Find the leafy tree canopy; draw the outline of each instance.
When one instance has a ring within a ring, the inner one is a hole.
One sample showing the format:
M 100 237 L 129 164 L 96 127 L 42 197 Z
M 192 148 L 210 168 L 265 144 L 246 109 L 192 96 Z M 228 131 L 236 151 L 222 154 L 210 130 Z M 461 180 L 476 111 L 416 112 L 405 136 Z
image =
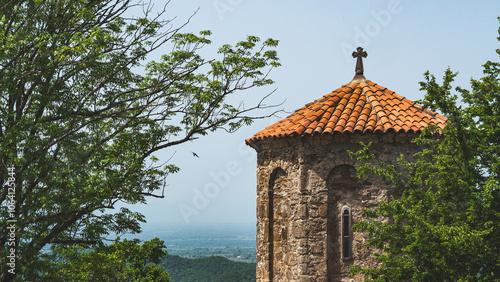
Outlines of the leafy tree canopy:
M 365 231 L 372 236 L 367 245 L 380 251 L 374 256 L 382 263 L 379 269 L 363 269 L 358 266 L 351 269 L 352 273 L 362 272 L 373 281 L 497 281 L 500 276 L 500 183 L 500 63 L 488 61 L 484 66 L 484 77 L 478 80 L 471 79 L 471 91 L 457 86 L 453 90 L 452 83 L 457 74 L 448 69 L 445 73 L 442 84 L 438 84 L 435 77 L 427 72 L 420 88 L 426 92 L 424 100 L 419 102 L 433 110 L 438 110 L 450 119 L 440 138 L 429 138 L 432 133 L 439 134 L 433 127 L 429 127 L 416 141 L 426 149 L 416 155 L 417 162 L 407 162 L 401 157 L 398 162 L 402 169 L 379 162 L 368 147 L 352 155 L 367 163 L 358 171 L 362 175 L 373 171 L 402 192 L 402 196 L 387 203 L 381 202 L 377 209 L 363 211 L 373 219 L 361 222 L 353 227 L 359 231 Z M 375 220 L 378 215 L 390 218 L 386 223 Z M 463 98 L 459 104 L 457 93 Z M 495 51 L 500 55 L 500 48 Z
M 256 264 L 254 263 L 235 262 L 223 257 L 215 256 L 203 258 L 189 259 L 173 255 L 167 255 L 157 264 L 165 267 L 173 281 L 186 281 L 209 282 L 222 281 L 229 282 L 238 281 L 236 282 L 256 281 Z
M 164 19 L 164 12 L 154 15 L 150 4 L 130 0 L 1 0 L 0 6 L 0 181 L 3 185 L 0 195 L 0 246 L 0 278 L 9 281 L 14 277 L 6 263 L 13 247 L 16 255 L 15 272 L 22 276 L 29 268 L 32 273 L 44 268 L 43 250 L 51 246 L 55 252 L 59 247 L 77 244 L 88 246 L 96 245 L 110 233 L 139 232 L 144 216 L 126 208 L 111 212 L 118 201 L 130 204 L 145 203 L 148 196 L 163 197 L 164 178 L 180 169 L 170 162 L 160 163 L 155 154 L 162 150 L 193 140 L 219 129 L 231 132 L 253 121 L 257 109 L 269 108 L 263 100 L 252 106 L 227 101 L 243 101 L 239 96 L 249 89 L 272 84 L 268 76 L 270 69 L 280 66 L 275 48 L 278 41 L 271 39 L 262 42 L 254 35 L 234 45 L 223 45 L 219 50 L 218 59 L 203 58 L 198 51 L 210 43 L 210 31 L 203 31 L 198 34 L 181 33 L 182 25 L 176 29 L 171 21 Z M 159 61 L 146 61 L 148 54 L 167 49 Z M 9 232 L 7 220 L 15 220 L 15 231 Z M 144 15 L 129 17 L 138 12 L 144 11 Z
M 91 250 L 80 247 L 58 245 L 54 253 L 45 255 L 53 261 L 53 265 L 45 269 L 42 275 L 33 272 L 25 273 L 24 278 L 29 281 L 136 281 L 161 282 L 170 281 L 168 273 L 161 267 L 156 266 L 166 254 L 164 242 L 156 238 L 139 245 L 139 240 L 125 240 L 121 241 L 118 237 L 111 245 L 107 245 L 100 243 Z

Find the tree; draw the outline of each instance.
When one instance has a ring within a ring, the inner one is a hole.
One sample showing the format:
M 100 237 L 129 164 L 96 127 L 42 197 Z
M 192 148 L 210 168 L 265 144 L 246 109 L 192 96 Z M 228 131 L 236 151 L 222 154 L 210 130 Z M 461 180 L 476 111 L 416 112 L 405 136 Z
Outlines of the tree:
M 233 46 L 224 44 L 218 51 L 220 60 L 203 58 L 198 51 L 209 44 L 210 31 L 203 31 L 198 34 L 181 33 L 182 26 L 174 29 L 172 21 L 163 19 L 165 10 L 153 16 L 152 5 L 130 0 L 3 0 L 0 4 L 0 181 L 3 185 L 0 195 L 1 210 L 0 231 L 0 259 L 1 279 L 8 281 L 14 279 L 14 273 L 22 275 L 28 269 L 34 273 L 48 263 L 42 255 L 46 248 L 70 245 L 95 246 L 110 233 L 139 232 L 143 215 L 125 208 L 113 212 L 117 202 L 144 203 L 148 197 L 163 197 L 164 178 L 180 169 L 168 161 L 160 164 L 155 154 L 221 129 L 232 132 L 256 119 L 255 110 L 271 108 L 264 104 L 265 97 L 254 106 L 245 106 L 239 95 L 249 89 L 272 84 L 268 76 L 270 69 L 279 66 L 276 50 L 277 41 L 271 39 L 261 42 L 258 37 L 251 36 Z M 145 61 L 148 55 L 161 50 L 167 50 L 159 61 Z M 129 17 L 138 11 L 145 11 L 141 17 Z
M 91 250 L 87 250 L 83 247 L 67 246 L 58 245 L 55 253 L 49 255 L 53 261 L 52 266 L 47 268 L 46 271 L 41 274 L 31 272 L 25 273 L 24 278 L 29 281 L 144 281 L 170 281 L 169 275 L 163 268 L 157 266 L 163 257 L 167 254 L 164 243 L 157 238 L 144 242 L 141 246 L 138 239 L 132 240 L 125 239 L 122 241 L 118 238 L 110 245 L 106 245 L 100 242 L 96 247 Z
M 372 236 L 365 247 L 374 247 L 380 251 L 374 255 L 382 263 L 379 269 L 364 269 L 358 266 L 351 269 L 352 273 L 362 272 L 373 281 L 498 281 L 500 274 L 500 170 L 500 63 L 488 61 L 484 66 L 484 77 L 479 80 L 471 79 L 471 91 L 458 87 L 454 89 L 462 98 L 462 104 L 457 102 L 458 96 L 452 93 L 452 83 L 456 74 L 449 69 L 444 73 L 443 83 L 439 84 L 434 76 L 426 73 L 424 82 L 420 82 L 421 90 L 426 91 L 423 105 L 433 110 L 439 110 L 450 120 L 442 132 L 436 132 L 436 127 L 429 127 L 417 140 L 425 149 L 416 155 L 418 161 L 412 162 L 399 158 L 400 169 L 377 161 L 375 156 L 369 152 L 369 146 L 354 155 L 366 163 L 359 171 L 360 175 L 373 172 L 402 192 L 401 198 L 393 198 L 387 203 L 381 202 L 376 210 L 365 210 L 364 214 L 373 219 L 361 222 L 353 227 L 359 231 L 365 231 Z M 377 215 L 391 219 L 386 222 L 375 221 Z M 442 137 L 432 138 L 436 133 Z M 500 55 L 500 48 L 495 51 Z

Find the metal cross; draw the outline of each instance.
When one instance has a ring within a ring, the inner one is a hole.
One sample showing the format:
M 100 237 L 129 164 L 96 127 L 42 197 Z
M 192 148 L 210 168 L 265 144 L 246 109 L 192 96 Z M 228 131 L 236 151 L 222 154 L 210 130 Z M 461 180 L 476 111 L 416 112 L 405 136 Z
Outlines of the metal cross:
M 354 51 L 352 54 L 353 58 L 355 58 L 357 57 L 356 69 L 355 70 L 356 75 L 363 75 L 364 70 L 363 66 L 362 57 L 366 58 L 367 56 L 367 54 L 365 50 L 364 52 L 362 47 L 357 47 L 357 51 Z

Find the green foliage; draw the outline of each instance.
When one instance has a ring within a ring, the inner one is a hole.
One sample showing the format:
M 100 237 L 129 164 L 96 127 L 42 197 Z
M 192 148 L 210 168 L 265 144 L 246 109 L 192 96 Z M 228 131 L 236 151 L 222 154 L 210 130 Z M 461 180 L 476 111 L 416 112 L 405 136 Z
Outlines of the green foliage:
M 87 250 L 83 247 L 63 246 L 57 248 L 54 257 L 54 265 L 41 275 L 33 273 L 25 273 L 24 279 L 30 281 L 77 281 L 170 281 L 168 274 L 163 267 L 156 266 L 166 254 L 164 243 L 157 238 L 144 242 L 141 246 L 138 240 L 125 240 L 121 241 L 118 237 L 111 245 L 100 244 L 91 250 Z
M 235 271 L 224 274 L 211 281 L 216 282 L 251 282 L 256 281 L 256 272 L 255 267 L 244 270 L 236 271 Z
M 126 208 L 113 212 L 117 201 L 132 204 L 145 202 L 147 197 L 163 197 L 165 178 L 180 169 L 172 163 L 159 164 L 155 154 L 220 129 L 231 132 L 252 121 L 255 110 L 269 108 L 261 101 L 255 106 L 244 106 L 241 95 L 251 88 L 273 84 L 268 75 L 270 70 L 280 65 L 275 50 L 278 41 L 270 39 L 263 42 L 253 35 L 233 46 L 224 44 L 219 51 L 219 60 L 202 58 L 199 50 L 210 43 L 210 31 L 182 34 L 179 28 L 173 28 L 170 20 L 162 20 L 162 14 L 152 17 L 148 6 L 133 0 L 43 0 L 2 1 L 0 8 L 0 180 L 4 187 L 0 196 L 0 205 L 5 208 L 8 200 L 8 167 L 14 166 L 16 207 L 12 214 L 16 221 L 16 273 L 22 274 L 28 269 L 37 274 L 49 264 L 44 254 L 44 248 L 77 244 L 96 245 L 110 233 L 140 233 L 140 222 L 146 221 L 142 215 Z M 7 246 L 7 210 L 3 207 L 0 211 L 0 245 Z M 6 272 L 7 248 L 0 248 L 0 278 L 7 281 L 14 278 Z M 172 50 L 157 61 L 146 62 L 148 54 L 160 50 Z M 126 16 L 134 12 L 134 19 Z M 145 15 L 137 16 L 144 9 Z
M 168 255 L 158 264 L 165 267 L 173 281 L 186 282 L 192 281 L 207 282 L 224 281 L 228 282 L 233 281 L 238 282 L 251 281 L 255 281 L 256 277 L 256 263 L 251 263 L 235 262 L 222 257 L 215 256 L 206 258 L 194 259 L 188 259 L 177 256 Z
M 402 197 L 380 203 L 377 209 L 363 212 L 372 219 L 354 225 L 355 230 L 368 232 L 371 236 L 366 247 L 379 249 L 375 256 L 382 264 L 379 269 L 364 269 L 359 266 L 351 267 L 351 273 L 361 272 L 374 281 L 498 281 L 500 274 L 500 216 L 500 63 L 488 62 L 484 65 L 484 77 L 479 80 L 471 80 L 471 91 L 458 87 L 454 88 L 461 98 L 462 103 L 458 103 L 458 96 L 452 93 L 452 83 L 456 74 L 447 69 L 441 85 L 427 72 L 420 88 L 427 92 L 422 104 L 430 109 L 440 111 L 449 119 L 449 123 L 441 133 L 431 126 L 415 141 L 426 149 L 416 155 L 417 160 L 411 163 L 399 158 L 400 170 L 378 161 L 366 145 L 363 150 L 351 155 L 366 163 L 359 171 L 360 175 L 373 172 L 402 192 Z M 376 220 L 377 216 L 389 217 L 390 221 L 382 222 Z

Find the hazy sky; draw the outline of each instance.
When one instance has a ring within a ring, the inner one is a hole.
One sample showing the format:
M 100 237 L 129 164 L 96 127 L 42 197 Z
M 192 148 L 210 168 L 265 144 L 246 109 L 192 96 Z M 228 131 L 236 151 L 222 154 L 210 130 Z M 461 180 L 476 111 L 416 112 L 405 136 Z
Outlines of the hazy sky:
M 290 112 L 338 88 L 352 79 L 356 61 L 350 55 L 359 44 L 369 53 L 364 62 L 366 78 L 412 100 L 421 99 L 424 93 L 419 90 L 418 82 L 423 80 L 423 73 L 428 70 L 440 78 L 447 67 L 460 72 L 456 84 L 467 87 L 471 78 L 481 78 L 483 65 L 487 60 L 499 60 L 495 50 L 500 47 L 498 37 L 500 1 L 392 1 L 350 1 L 318 0 L 313 1 L 199 0 L 172 0 L 168 8 L 168 17 L 177 17 L 173 24 L 181 25 L 199 6 L 199 10 L 184 31 L 191 32 L 210 29 L 213 33 L 213 46 L 205 50 L 206 57 L 217 57 L 216 48 L 225 43 L 234 44 L 249 35 L 255 35 L 264 40 L 270 37 L 280 41 L 278 51 L 282 66 L 271 73 L 271 77 L 276 83 L 270 88 L 247 91 L 242 97 L 249 105 L 258 98 L 277 88 L 270 102 L 280 102 L 286 100 L 283 106 L 286 111 Z M 179 173 L 168 178 L 165 199 L 150 199 L 147 205 L 136 205 L 130 208 L 141 212 L 147 217 L 149 224 L 208 222 L 255 222 L 256 184 L 256 152 L 244 144 L 244 140 L 279 119 L 270 118 L 261 120 L 232 134 L 219 132 L 190 143 L 163 152 L 158 156 L 166 161 L 175 152 L 171 161 L 182 168 Z M 191 152 L 195 152 L 200 158 L 195 158 Z M 165 1 L 156 0 L 158 6 Z

